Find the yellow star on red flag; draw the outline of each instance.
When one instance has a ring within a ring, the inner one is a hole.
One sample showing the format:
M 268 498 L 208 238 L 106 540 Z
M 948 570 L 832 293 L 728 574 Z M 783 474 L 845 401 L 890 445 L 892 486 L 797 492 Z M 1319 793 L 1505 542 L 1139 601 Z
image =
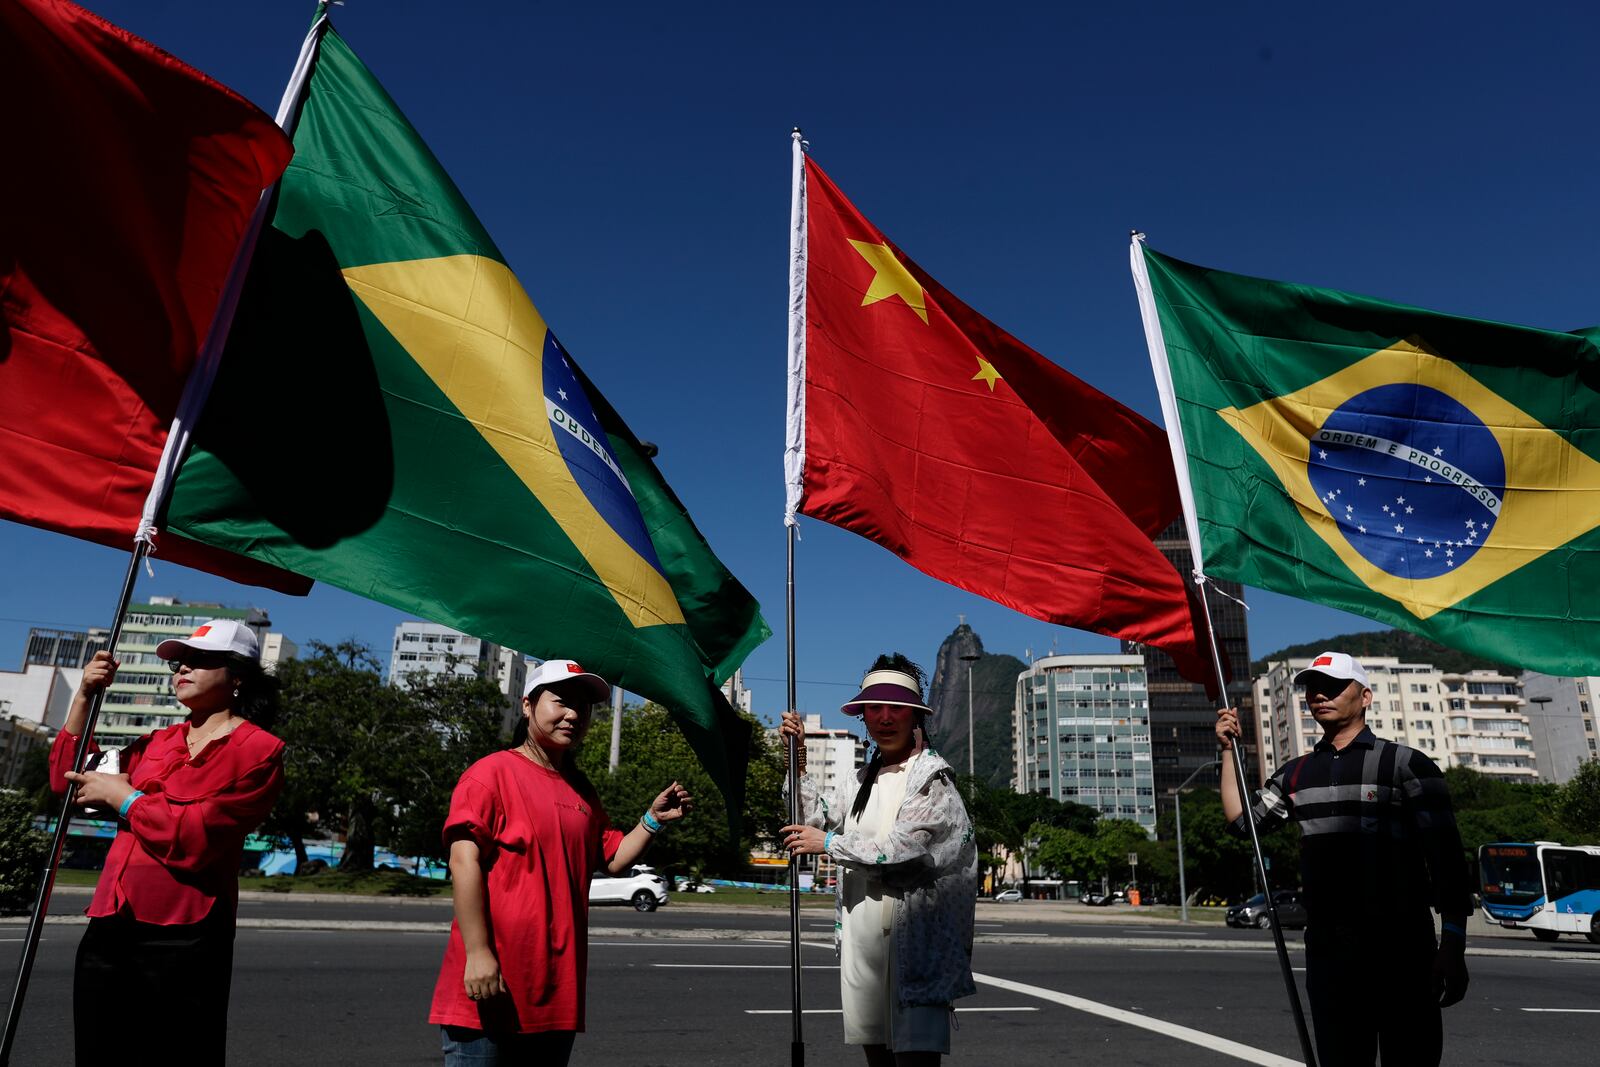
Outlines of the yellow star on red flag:
M 929 322 L 924 289 L 898 259 L 887 245 L 849 239 L 850 245 L 872 266 L 876 273 L 860 305 L 864 307 L 892 296 L 899 296 L 925 323 Z
M 997 369 L 987 360 L 980 356 L 976 358 L 979 365 L 978 372 L 969 380 L 981 380 L 986 383 L 990 392 L 994 391 L 996 381 L 1002 378 Z

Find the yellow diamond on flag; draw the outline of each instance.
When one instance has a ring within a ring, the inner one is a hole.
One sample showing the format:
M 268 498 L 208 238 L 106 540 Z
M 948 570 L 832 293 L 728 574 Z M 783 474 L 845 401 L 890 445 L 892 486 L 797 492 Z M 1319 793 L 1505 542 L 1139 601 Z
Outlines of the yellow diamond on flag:
M 1228 407 L 1215 412 L 1272 467 L 1308 528 L 1321 538 L 1368 588 L 1397 602 L 1420 621 L 1450 608 L 1543 555 L 1600 526 L 1600 464 L 1416 338 L 1384 348 L 1304 388 L 1244 408 Z

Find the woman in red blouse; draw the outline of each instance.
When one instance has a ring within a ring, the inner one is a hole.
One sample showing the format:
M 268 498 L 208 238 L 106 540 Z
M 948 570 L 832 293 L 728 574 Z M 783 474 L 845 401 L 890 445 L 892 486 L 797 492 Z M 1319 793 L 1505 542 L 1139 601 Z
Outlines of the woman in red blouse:
M 572 751 L 588 728 L 592 706 L 608 698 L 610 685 L 574 662 L 558 658 L 544 663 L 528 676 L 521 718 L 510 749 L 494 753 L 468 767 L 455 789 L 444 833 L 452 879 L 455 918 L 433 997 L 429 1021 L 441 1026 L 445 1065 L 513 1063 L 567 1064 L 576 1033 L 584 1029 L 588 888 L 592 871 L 625 872 L 642 854 L 658 830 L 692 810 L 693 799 L 676 781 L 662 791 L 628 834 L 611 828 L 593 787 L 573 764 Z
M 250 720 L 268 715 L 275 704 L 275 685 L 261 668 L 256 634 L 234 620 L 211 620 L 186 639 L 161 642 L 155 654 L 172 662 L 176 699 L 190 711 L 187 719 L 141 737 L 121 751 L 121 773 L 72 773 L 71 766 L 93 692 L 112 684 L 118 664 L 107 651 L 98 652 L 88 665 L 50 759 L 52 789 L 64 793 L 69 781 L 78 787 L 77 802 L 116 812 L 121 821 L 88 911 L 91 920 L 79 946 L 74 979 L 75 1048 L 78 1064 L 144 1062 L 133 1046 L 147 1040 L 152 1055 L 162 1042 L 148 1027 L 182 1006 L 182 1059 L 197 1064 L 223 1064 L 240 862 L 245 838 L 267 816 L 283 786 L 283 743 Z

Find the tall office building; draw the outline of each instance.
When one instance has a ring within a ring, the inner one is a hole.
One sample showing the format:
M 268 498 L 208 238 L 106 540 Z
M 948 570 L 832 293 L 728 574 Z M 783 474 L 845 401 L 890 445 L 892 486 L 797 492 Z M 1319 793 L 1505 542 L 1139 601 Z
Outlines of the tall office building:
M 1153 835 L 1157 816 L 1152 757 L 1151 712 L 1144 657 L 1137 655 L 1058 655 L 1037 660 L 1017 677 L 1013 719 L 1016 767 L 1013 779 L 1017 792 L 1045 793 L 1055 799 L 1094 807 L 1107 817 L 1136 821 Z
M 521 712 L 521 702 L 527 667 L 523 654 L 440 624 L 420 621 L 406 621 L 396 626 L 389 670 L 389 684 L 404 687 L 410 684 L 409 677 L 418 672 L 434 675 L 452 673 L 464 677 L 480 675 L 494 681 L 506 698 L 506 709 L 502 718 L 503 729 L 509 733 Z
M 1572 779 L 1582 762 L 1599 758 L 1593 708 L 1600 677 L 1558 677 L 1532 672 L 1523 672 L 1520 680 L 1528 705 L 1522 709 L 1528 716 L 1532 743 L 1541 781 L 1562 784 Z
M 1171 793 L 1201 767 L 1219 758 L 1215 730 L 1217 703 L 1207 696 L 1204 685 L 1189 681 L 1179 674 L 1171 657 L 1162 650 L 1135 642 L 1123 641 L 1122 652 L 1144 655 L 1150 704 L 1150 729 L 1157 810 L 1164 811 L 1171 807 Z M 1220 651 L 1232 674 L 1227 700 L 1238 709 L 1245 750 L 1244 766 L 1249 777 L 1258 773 L 1257 730 L 1248 645 L 1248 632 L 1242 585 L 1232 582 L 1215 582 L 1217 589 L 1209 594 L 1210 610 Z M 1172 523 L 1155 539 L 1156 546 L 1173 564 L 1180 574 L 1187 577 L 1193 569 L 1192 554 L 1182 521 Z
M 43 628 L 31 628 L 28 637 L 23 666 L 33 664 L 51 667 L 80 668 L 98 651 L 106 648 L 109 640 L 109 630 L 100 628 L 78 631 Z
M 208 603 L 187 604 L 173 597 L 151 597 L 147 603 L 131 605 L 123 617 L 121 637 L 114 653 L 120 664 L 115 682 L 106 693 L 96 735 L 104 743 L 120 746 L 146 733 L 178 721 L 188 713 L 175 700 L 170 667 L 154 653 L 158 645 L 169 638 L 186 639 L 203 622 L 215 618 L 240 620 L 264 642 L 271 621 L 266 612 L 256 608 L 236 609 Z

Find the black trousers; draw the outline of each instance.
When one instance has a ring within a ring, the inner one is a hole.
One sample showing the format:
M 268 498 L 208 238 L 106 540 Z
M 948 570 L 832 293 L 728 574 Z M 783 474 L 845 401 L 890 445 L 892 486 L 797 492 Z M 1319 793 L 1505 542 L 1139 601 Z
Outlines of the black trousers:
M 1384 1067 L 1438 1067 L 1442 1053 L 1442 1019 L 1431 975 L 1437 947 L 1430 916 L 1398 924 L 1312 923 L 1306 931 L 1306 982 L 1320 1067 L 1372 1067 L 1380 1053 Z
M 178 1060 L 201 1067 L 224 1064 L 235 927 L 234 914 L 226 901 L 219 901 L 200 923 L 166 926 L 139 922 L 122 915 L 91 919 L 79 946 L 76 961 L 73 1004 L 76 1063 L 81 1066 L 169 1064 Z M 181 1047 L 175 1048 L 164 1034 L 182 1034 Z

